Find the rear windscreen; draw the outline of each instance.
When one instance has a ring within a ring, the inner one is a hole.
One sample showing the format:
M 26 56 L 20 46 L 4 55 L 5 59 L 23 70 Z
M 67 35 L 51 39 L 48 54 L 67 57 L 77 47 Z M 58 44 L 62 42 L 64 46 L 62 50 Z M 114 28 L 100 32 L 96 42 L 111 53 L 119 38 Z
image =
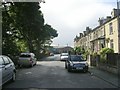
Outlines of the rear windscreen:
M 20 57 L 31 57 L 31 55 L 20 55 Z
M 85 61 L 82 56 L 70 56 L 70 60 L 73 61 Z
M 64 56 L 68 56 L 68 53 L 63 53 L 60 55 Z

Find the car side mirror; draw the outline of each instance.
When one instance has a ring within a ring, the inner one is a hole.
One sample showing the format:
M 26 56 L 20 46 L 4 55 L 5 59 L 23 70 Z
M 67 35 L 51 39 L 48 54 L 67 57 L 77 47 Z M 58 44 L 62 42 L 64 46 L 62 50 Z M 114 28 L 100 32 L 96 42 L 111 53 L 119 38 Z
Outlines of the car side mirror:
M 4 66 L 9 64 L 10 63 L 6 63 L 2 65 L 4 65 Z
M 6 66 L 4 65 L 0 65 L 1 68 L 4 68 Z
M 2 68 L 6 67 L 4 66 L 6 65 L 2 65 Z

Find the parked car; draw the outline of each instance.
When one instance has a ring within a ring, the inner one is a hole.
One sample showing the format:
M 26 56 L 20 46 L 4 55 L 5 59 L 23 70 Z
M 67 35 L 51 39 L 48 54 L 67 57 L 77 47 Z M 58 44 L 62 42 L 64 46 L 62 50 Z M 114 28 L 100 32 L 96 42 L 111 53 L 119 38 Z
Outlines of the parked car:
M 35 54 L 33 53 L 21 53 L 21 56 L 20 54 L 18 62 L 19 66 L 29 66 L 31 67 L 37 64 L 35 63 L 37 62 L 35 56 Z
M 88 70 L 88 64 L 86 60 L 85 61 L 81 55 L 69 55 L 68 60 L 66 60 L 65 65 L 65 67 L 68 71 L 69 72 L 73 70 L 81 71 L 81 70 L 85 72 L 89 71 Z
M 61 61 L 66 61 L 68 58 L 69 54 L 67 53 L 61 53 L 60 58 Z
M 0 86 L 1 86 L 7 82 L 11 80 L 11 81 L 15 81 L 16 77 L 16 71 L 15 66 L 13 62 L 8 56 L 0 55 Z

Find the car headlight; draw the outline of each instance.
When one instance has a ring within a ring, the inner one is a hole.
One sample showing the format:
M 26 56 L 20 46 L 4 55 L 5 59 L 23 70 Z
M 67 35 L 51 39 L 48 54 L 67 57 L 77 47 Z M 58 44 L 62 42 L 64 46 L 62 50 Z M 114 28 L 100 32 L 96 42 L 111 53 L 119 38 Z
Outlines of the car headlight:
M 85 66 L 88 66 L 88 63 L 85 63 Z
M 70 66 L 73 66 L 73 63 L 70 63 Z

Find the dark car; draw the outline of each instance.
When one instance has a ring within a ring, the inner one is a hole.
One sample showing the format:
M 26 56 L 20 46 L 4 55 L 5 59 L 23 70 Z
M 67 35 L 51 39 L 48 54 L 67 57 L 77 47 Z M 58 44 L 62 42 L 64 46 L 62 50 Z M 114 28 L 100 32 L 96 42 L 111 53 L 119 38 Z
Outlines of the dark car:
M 0 86 L 1 86 L 5 83 L 11 80 L 11 81 L 15 81 L 16 77 L 16 71 L 14 63 L 12 61 L 8 56 L 0 55 Z
M 65 63 L 65 67 L 68 71 L 68 72 L 76 70 L 78 71 L 82 71 L 87 72 L 88 70 L 88 64 L 86 60 L 85 61 L 81 55 L 69 55 L 68 60 L 67 59 Z

